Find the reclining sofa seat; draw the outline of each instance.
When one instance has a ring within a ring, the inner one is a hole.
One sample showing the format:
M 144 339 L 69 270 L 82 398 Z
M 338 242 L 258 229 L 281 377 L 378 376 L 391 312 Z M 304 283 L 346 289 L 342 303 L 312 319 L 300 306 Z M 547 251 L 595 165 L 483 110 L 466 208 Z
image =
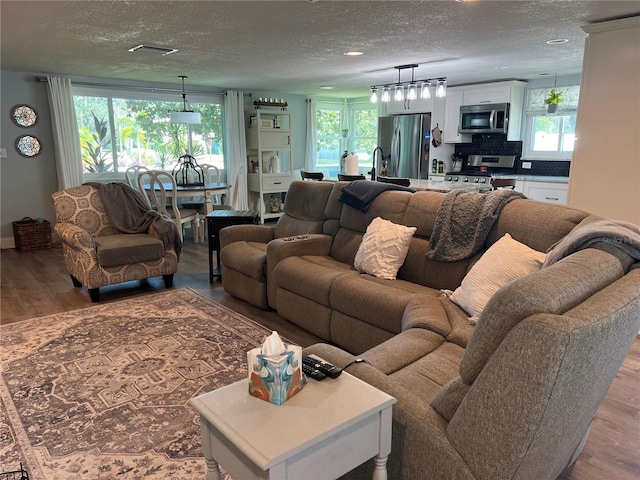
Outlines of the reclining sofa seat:
M 275 227 L 267 225 L 242 225 L 232 226 L 222 229 L 220 233 L 220 256 L 223 287 L 225 291 L 258 307 L 266 309 L 270 306 L 275 307 L 268 299 L 268 292 L 266 252 L 268 243 L 275 239 L 313 233 L 322 233 L 325 220 L 324 212 L 327 199 L 333 187 L 330 182 L 299 182 L 292 183 L 285 199 L 284 214 L 278 221 Z M 312 191 L 305 187 L 306 183 L 318 184 Z

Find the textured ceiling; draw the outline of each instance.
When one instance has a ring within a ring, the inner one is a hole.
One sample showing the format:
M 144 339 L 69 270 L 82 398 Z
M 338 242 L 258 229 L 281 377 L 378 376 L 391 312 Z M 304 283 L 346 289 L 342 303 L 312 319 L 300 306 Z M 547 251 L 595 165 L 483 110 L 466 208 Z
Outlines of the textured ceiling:
M 418 63 L 416 79 L 446 76 L 450 85 L 508 79 L 534 79 L 545 73 L 562 75 L 580 72 L 586 35 L 580 25 L 640 13 L 639 1 L 587 1 L 559 0 L 537 1 L 345 1 L 337 0 L 301 1 L 1 1 L 1 68 L 16 71 L 178 84 L 178 75 L 188 75 L 187 85 L 227 89 L 252 89 L 318 96 L 352 97 L 365 95 L 370 85 L 397 81 L 396 65 Z M 166 56 L 127 52 L 129 48 L 140 44 L 177 48 L 179 52 Z M 562 45 L 547 45 L 545 41 L 561 37 L 570 40 Z M 358 57 L 343 56 L 350 49 L 365 53 Z M 334 91 L 319 90 L 320 85 L 334 86 Z M 410 80 L 410 71 L 405 71 L 401 80 Z

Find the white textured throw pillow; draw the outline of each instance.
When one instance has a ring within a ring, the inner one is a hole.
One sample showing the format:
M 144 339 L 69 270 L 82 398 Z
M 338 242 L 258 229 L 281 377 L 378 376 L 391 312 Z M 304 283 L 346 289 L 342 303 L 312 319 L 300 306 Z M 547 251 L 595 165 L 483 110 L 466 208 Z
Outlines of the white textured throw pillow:
M 370 274 L 383 279 L 395 280 L 398 271 L 405 259 L 408 251 L 411 239 L 417 228 L 400 225 L 376 216 L 367 228 L 354 260 L 354 267 L 360 272 Z
M 490 298 L 503 286 L 513 280 L 540 269 L 546 257 L 545 253 L 539 252 L 513 239 L 509 234 L 506 234 L 488 249 L 462 280 L 461 284 L 454 292 L 446 291 L 450 296 L 451 300 L 465 310 L 470 316 L 470 323 L 476 324 L 479 317 Z

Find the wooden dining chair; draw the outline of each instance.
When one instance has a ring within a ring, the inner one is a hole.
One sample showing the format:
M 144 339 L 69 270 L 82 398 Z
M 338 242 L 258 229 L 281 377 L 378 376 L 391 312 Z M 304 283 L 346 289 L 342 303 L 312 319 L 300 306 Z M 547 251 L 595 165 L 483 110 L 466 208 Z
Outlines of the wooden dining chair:
M 174 176 L 168 172 L 157 170 L 149 170 L 138 175 L 138 185 L 141 190 L 145 191 L 144 185 L 148 184 L 149 188 L 146 192 L 150 201 L 151 207 L 159 212 L 171 218 L 177 226 L 181 239 L 184 239 L 183 225 L 188 222 L 191 226 L 194 240 L 194 243 L 198 243 L 199 235 L 199 216 L 197 210 L 184 208 L 180 208 L 177 201 L 177 184 Z
M 302 180 L 322 181 L 325 175 L 321 172 L 312 172 L 301 170 L 300 172 Z
M 341 181 L 365 180 L 366 179 L 364 175 L 360 174 L 356 175 L 352 175 L 342 174 L 338 173 L 338 180 Z
M 515 189 L 516 183 L 516 178 L 495 178 L 491 180 L 491 184 L 494 190 L 503 189 Z
M 137 180 L 139 173 L 144 172 L 149 170 L 146 166 L 138 165 L 128 167 L 125 171 L 125 179 L 127 183 L 130 187 L 134 189 L 139 190 L 139 186 Z M 140 192 L 147 198 L 147 193 L 143 190 Z
M 409 178 L 387 177 L 382 177 L 378 176 L 377 179 L 378 182 L 394 184 L 402 186 L 409 187 L 410 185 L 410 180 Z

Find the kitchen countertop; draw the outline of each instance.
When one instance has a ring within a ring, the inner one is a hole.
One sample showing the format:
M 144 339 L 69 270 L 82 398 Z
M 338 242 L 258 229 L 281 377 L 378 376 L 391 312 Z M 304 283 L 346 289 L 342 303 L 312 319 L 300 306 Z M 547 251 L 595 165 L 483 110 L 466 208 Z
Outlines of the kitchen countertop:
M 497 175 L 493 178 L 516 178 L 517 180 L 528 181 L 548 182 L 559 183 L 569 183 L 569 177 L 555 176 L 525 175 L 527 174 L 506 174 L 504 175 Z
M 410 179 L 410 188 L 417 190 L 425 190 L 443 192 L 445 193 L 454 190 L 463 190 L 473 192 L 478 192 L 490 190 L 492 188 L 488 185 L 472 184 L 466 183 L 452 182 L 438 181 L 423 179 Z

